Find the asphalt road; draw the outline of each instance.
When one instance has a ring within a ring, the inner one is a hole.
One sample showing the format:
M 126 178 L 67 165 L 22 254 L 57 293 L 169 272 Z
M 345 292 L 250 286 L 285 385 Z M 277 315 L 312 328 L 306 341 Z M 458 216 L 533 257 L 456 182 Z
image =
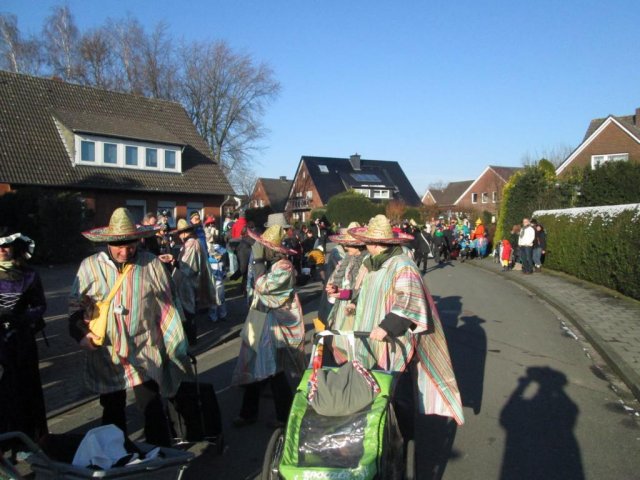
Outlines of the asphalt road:
M 589 346 L 559 315 L 533 295 L 508 281 L 507 276 L 496 275 L 465 264 L 454 264 L 429 271 L 426 276 L 427 283 L 437 302 L 448 340 L 465 407 L 466 424 L 457 428 L 441 417 L 417 418 L 418 479 L 640 479 L 640 428 L 635 410 L 625 406 L 627 394 L 615 378 L 610 378 Z M 272 400 L 266 394 L 261 401 L 260 422 L 240 429 L 231 427 L 230 422 L 238 413 L 242 391 L 228 386 L 239 347 L 238 340 L 233 340 L 200 356 L 201 379 L 215 384 L 223 414 L 228 445 L 223 455 L 215 455 L 202 444 L 191 449 L 199 454 L 185 473 L 184 479 L 254 479 L 261 467 L 264 452 L 271 432 L 265 422 L 273 416 Z M 75 429 L 82 431 L 95 424 L 97 406 L 94 401 L 72 415 L 58 417 L 51 425 L 52 431 L 60 433 Z M 306 320 L 309 324 L 315 314 L 315 302 L 306 306 Z

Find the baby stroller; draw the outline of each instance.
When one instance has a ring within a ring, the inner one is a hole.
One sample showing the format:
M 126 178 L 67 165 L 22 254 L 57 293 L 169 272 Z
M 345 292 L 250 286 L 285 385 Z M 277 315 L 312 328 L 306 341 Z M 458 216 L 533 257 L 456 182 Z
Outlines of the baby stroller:
M 371 479 L 415 479 L 415 445 L 413 440 L 404 442 L 398 426 L 392 403 L 393 394 L 398 374 L 394 372 L 374 370 L 364 370 L 360 362 L 349 362 L 336 368 L 322 366 L 324 336 L 345 335 L 353 348 L 356 337 L 360 341 L 368 341 L 370 332 L 343 332 L 326 330 L 315 334 L 311 365 L 305 372 L 295 394 L 287 424 L 285 429 L 278 429 L 273 433 L 265 453 L 261 479 L 266 480 L 312 478 L 324 479 L 355 478 L 364 480 Z M 352 385 L 369 385 L 371 397 L 361 409 L 356 406 L 363 396 L 353 393 Z M 335 375 L 337 388 L 329 389 L 331 375 Z

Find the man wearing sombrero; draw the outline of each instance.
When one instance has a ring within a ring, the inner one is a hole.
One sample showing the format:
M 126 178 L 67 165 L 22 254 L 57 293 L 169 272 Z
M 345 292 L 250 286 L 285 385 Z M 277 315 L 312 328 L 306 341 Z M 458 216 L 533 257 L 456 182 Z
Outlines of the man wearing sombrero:
M 270 382 L 274 400 L 276 415 L 275 421 L 270 422 L 272 426 L 280 426 L 286 422 L 293 397 L 292 391 L 288 382 L 287 375 L 302 371 L 304 359 L 304 333 L 303 312 L 297 295 L 294 290 L 295 282 L 295 269 L 286 256 L 294 253 L 281 245 L 285 235 L 281 225 L 270 226 L 261 236 L 249 230 L 249 235 L 265 247 L 265 262 L 266 272 L 255 280 L 254 295 L 241 335 L 242 341 L 231 384 L 244 386 L 245 388 L 239 415 L 234 421 L 234 425 L 241 426 L 257 421 L 261 383 Z
M 181 381 L 190 369 L 187 354 L 187 344 L 182 326 L 181 312 L 173 300 L 168 273 L 160 260 L 152 254 L 138 248 L 140 239 L 156 234 L 156 227 L 136 225 L 129 211 L 119 207 L 113 212 L 108 226 L 83 232 L 84 236 L 93 242 L 106 244 L 106 250 L 84 259 L 79 268 L 70 294 L 70 333 L 87 353 L 84 381 L 89 390 L 100 394 L 100 402 L 103 408 L 102 425 L 114 424 L 127 433 L 125 408 L 127 389 L 133 389 L 138 407 L 145 414 L 144 431 L 147 443 L 170 446 L 171 436 L 161 396 L 170 397 L 175 395 Z M 105 312 L 106 323 L 102 330 L 93 321 L 100 310 Z
M 452 417 L 459 425 L 463 423 L 462 405 L 446 342 L 436 307 L 415 263 L 403 251 L 401 245 L 413 239 L 410 235 L 393 232 L 390 222 L 384 215 L 377 215 L 364 227 L 348 229 L 348 233 L 366 244 L 369 255 L 364 259 L 357 283 L 360 289 L 356 302 L 354 330 L 371 332 L 370 338 L 377 341 L 370 342 L 369 348 L 361 343 L 356 352 L 363 364 L 369 368 L 377 367 L 405 372 L 399 379 L 395 404 L 400 428 L 405 438 L 412 438 L 414 420 L 412 368 L 417 370 L 417 385 L 422 401 L 418 406 L 421 414 L 434 414 Z M 388 349 L 387 337 L 393 338 L 395 347 Z
M 176 229 L 170 232 L 179 238 L 182 244 L 179 254 L 174 263 L 173 278 L 184 314 L 185 320 L 183 325 L 190 345 L 195 345 L 197 341 L 196 313 L 207 310 L 215 304 L 215 294 L 211 277 L 211 271 L 207 253 L 203 249 L 202 244 L 195 231 L 199 224 L 189 224 L 186 220 L 181 218 L 177 223 Z

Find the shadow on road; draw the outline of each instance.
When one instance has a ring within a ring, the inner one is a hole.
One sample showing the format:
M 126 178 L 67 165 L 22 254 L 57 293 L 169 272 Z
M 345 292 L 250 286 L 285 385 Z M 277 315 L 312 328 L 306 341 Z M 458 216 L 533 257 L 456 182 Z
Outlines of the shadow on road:
M 506 431 L 506 441 L 500 480 L 554 479 L 573 480 L 584 480 L 584 475 L 579 446 L 573 432 L 579 412 L 577 405 L 571 400 L 564 390 L 567 380 L 562 372 L 546 367 L 531 367 L 526 370 L 525 376 L 519 378 L 517 387 L 513 392 L 502 411 L 500 418 L 501 425 Z
M 487 353 L 487 338 L 485 330 L 481 325 L 486 321 L 473 314 L 462 315 L 467 312 L 462 309 L 461 296 L 442 297 L 433 297 L 435 298 L 447 341 L 453 366 L 463 405 L 472 409 L 475 415 L 479 414 L 481 410 L 483 395 L 486 357 Z

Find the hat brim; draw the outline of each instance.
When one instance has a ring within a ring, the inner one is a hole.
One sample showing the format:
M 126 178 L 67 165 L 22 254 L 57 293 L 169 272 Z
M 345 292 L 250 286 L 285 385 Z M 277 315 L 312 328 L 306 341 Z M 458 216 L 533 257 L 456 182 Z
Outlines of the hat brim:
M 285 224 L 275 223 L 269 224 L 271 223 L 267 222 L 264 225 L 265 229 L 275 225 L 279 225 L 284 229 L 292 228 L 290 224 Z
M 336 243 L 347 246 L 352 246 L 356 247 L 360 246 L 364 246 L 365 244 L 364 242 L 355 238 L 350 235 L 344 234 L 344 235 L 341 234 L 337 235 L 332 235 L 328 237 L 330 242 Z
M 247 228 L 247 234 L 252 238 L 267 248 L 285 255 L 297 255 L 299 252 L 284 247 L 264 239 L 261 235 L 259 235 L 252 230 Z
M 411 242 L 414 238 L 412 235 L 394 232 L 392 237 L 385 238 L 377 237 L 372 237 L 367 234 L 368 227 L 358 227 L 347 230 L 347 233 L 357 239 L 367 244 L 401 244 Z
M 181 229 L 177 229 L 171 230 L 168 232 L 171 234 L 180 233 L 188 231 L 192 231 L 196 229 L 197 227 L 197 225 L 196 224 L 192 224 L 187 227 Z
M 153 236 L 162 228 L 158 226 L 142 226 L 138 225 L 136 232 L 133 232 L 125 234 L 115 234 L 109 233 L 109 226 L 91 229 L 81 233 L 84 237 L 93 242 L 107 243 L 114 242 L 121 242 L 131 240 L 131 241 Z

